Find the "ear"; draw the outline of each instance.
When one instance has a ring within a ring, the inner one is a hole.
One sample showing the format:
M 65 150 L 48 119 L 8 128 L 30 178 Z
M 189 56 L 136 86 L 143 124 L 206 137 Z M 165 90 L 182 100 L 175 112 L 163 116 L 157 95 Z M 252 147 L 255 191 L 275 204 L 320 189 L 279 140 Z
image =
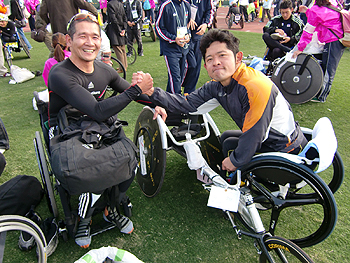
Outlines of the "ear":
M 207 70 L 207 67 L 205 63 L 203 64 L 206 70 Z
M 66 41 L 67 47 L 71 47 L 72 45 L 72 41 L 71 37 L 67 34 L 64 36 L 66 37 Z
M 243 52 L 239 51 L 236 55 L 236 64 L 238 64 L 242 62 L 243 58 Z

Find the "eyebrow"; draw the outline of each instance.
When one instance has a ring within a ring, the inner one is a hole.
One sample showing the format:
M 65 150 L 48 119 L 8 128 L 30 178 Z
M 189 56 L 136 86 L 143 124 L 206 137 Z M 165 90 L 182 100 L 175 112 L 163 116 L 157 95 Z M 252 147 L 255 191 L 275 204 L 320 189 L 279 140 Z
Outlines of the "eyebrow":
M 226 53 L 226 51 L 224 50 L 220 51 L 219 51 L 214 54 L 217 54 Z M 207 59 L 208 57 L 212 57 L 214 55 L 209 55 L 204 58 Z

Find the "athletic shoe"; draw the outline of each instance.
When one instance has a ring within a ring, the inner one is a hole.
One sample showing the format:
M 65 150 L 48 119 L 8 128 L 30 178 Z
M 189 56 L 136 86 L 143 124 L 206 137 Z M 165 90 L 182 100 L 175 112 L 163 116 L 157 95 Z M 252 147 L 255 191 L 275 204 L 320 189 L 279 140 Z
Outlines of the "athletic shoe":
M 145 55 L 143 53 L 139 53 L 138 56 L 143 57 Z
M 24 231 L 20 231 L 20 234 L 18 244 L 20 249 L 24 251 L 27 251 L 32 249 L 35 245 L 35 240 L 33 236 Z M 31 209 L 25 216 L 34 222 L 39 226 L 40 226 L 42 220 L 41 219 L 38 213 Z
M 131 57 L 133 55 L 131 53 L 127 53 L 126 55 L 127 57 Z
M 121 200 L 121 204 L 120 204 L 123 208 L 124 212 L 124 215 L 127 217 L 131 217 L 132 213 L 131 211 L 132 207 L 132 204 L 128 196 L 126 196 Z
M 127 234 L 131 234 L 132 233 L 134 229 L 132 221 L 129 218 L 119 214 L 116 209 L 113 209 L 113 210 L 109 207 L 108 207 L 103 215 L 103 217 L 105 220 L 106 221 L 114 224 L 119 228 L 121 233 Z
M 91 224 L 91 217 L 88 218 L 80 220 L 77 231 L 75 235 L 75 240 L 76 244 L 77 244 L 83 248 L 88 248 L 91 242 L 90 226 Z
M 47 257 L 51 255 L 56 249 L 58 244 L 58 226 L 54 217 L 50 217 L 46 219 L 43 222 L 41 227 L 45 237 L 47 244 L 46 249 L 46 253 Z M 37 254 L 38 252 L 38 247 L 37 249 Z
M 11 74 L 9 72 L 5 72 L 7 73 L 4 73 L 2 77 L 11 77 Z

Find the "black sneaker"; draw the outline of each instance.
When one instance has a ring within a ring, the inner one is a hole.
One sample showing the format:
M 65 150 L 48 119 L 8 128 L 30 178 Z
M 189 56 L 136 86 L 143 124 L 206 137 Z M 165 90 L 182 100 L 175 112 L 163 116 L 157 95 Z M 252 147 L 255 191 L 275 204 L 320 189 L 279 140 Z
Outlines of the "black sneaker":
M 24 231 L 20 231 L 20 234 L 18 244 L 20 249 L 24 251 L 27 251 L 32 249 L 35 245 L 35 240 L 33 236 Z M 31 209 L 25 216 L 34 222 L 39 226 L 41 225 L 41 218 L 38 213 Z
M 114 209 L 112 210 L 109 206 L 103 215 L 103 219 L 104 217 L 105 221 L 115 224 L 120 230 L 120 232 L 126 234 L 130 234 L 132 233 L 134 229 L 132 221 L 129 218 L 119 214 L 116 209 Z M 108 213 L 106 216 L 106 212 Z
M 46 253 L 47 257 L 51 255 L 56 249 L 58 244 L 58 226 L 56 222 L 56 219 L 52 217 L 48 217 L 50 218 L 45 219 L 42 224 L 41 227 L 45 237 L 47 244 L 46 249 Z M 37 254 L 38 252 L 38 247 L 37 249 Z

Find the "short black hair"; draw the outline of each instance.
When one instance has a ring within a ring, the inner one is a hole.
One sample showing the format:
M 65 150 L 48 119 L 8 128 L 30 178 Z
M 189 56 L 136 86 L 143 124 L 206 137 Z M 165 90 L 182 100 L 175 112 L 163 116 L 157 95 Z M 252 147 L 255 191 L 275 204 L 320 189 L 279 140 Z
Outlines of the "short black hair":
M 239 51 L 239 46 L 240 40 L 236 37 L 229 31 L 227 30 L 211 29 L 203 36 L 200 42 L 200 50 L 202 54 L 204 62 L 205 60 L 206 51 L 212 43 L 217 41 L 221 43 L 226 43 L 227 48 L 232 51 L 235 56 Z
M 279 8 L 280 9 L 288 9 L 288 8 L 293 10 L 293 4 L 291 0 L 284 0 L 280 3 Z
M 95 21 L 91 20 L 91 19 L 88 15 L 86 18 L 74 20 L 69 24 L 68 25 L 67 32 L 68 30 L 67 34 L 73 39 L 73 36 L 76 32 L 76 24 L 81 22 L 85 22 L 84 21 L 97 24 L 99 27 L 99 32 L 101 36 L 101 28 Z

